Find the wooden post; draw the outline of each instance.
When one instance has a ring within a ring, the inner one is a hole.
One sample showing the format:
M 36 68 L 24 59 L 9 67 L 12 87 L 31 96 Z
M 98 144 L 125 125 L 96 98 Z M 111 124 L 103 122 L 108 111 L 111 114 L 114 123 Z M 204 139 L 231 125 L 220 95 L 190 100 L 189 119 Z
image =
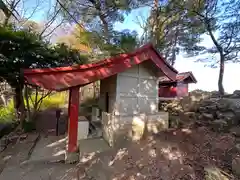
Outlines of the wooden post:
M 56 112 L 56 136 L 60 135 L 59 134 L 59 122 L 61 114 L 61 109 L 57 109 Z
M 68 110 L 69 114 L 68 127 L 68 145 L 67 149 L 68 153 L 73 153 L 77 151 L 78 149 L 77 145 L 78 125 L 78 120 L 79 102 L 79 87 L 72 87 L 69 91 L 69 105 Z

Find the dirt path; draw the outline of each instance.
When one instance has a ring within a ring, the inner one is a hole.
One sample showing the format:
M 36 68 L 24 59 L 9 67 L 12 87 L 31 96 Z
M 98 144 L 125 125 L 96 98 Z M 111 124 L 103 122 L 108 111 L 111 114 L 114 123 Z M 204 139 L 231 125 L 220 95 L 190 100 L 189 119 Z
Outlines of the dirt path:
M 235 138 L 228 134 L 219 134 L 212 132 L 205 128 L 199 128 L 197 129 L 175 129 L 166 131 L 154 136 L 150 136 L 138 143 L 132 143 L 128 142 L 121 144 L 121 148 L 112 148 L 101 153 L 96 152 L 87 154 L 82 157 L 81 163 L 73 165 L 71 164 L 64 164 L 62 161 L 63 157 L 62 152 L 65 147 L 65 138 L 60 136 L 59 137 L 53 136 L 41 136 L 29 158 L 29 152 L 37 135 L 29 135 L 27 139 L 22 142 L 7 148 L 4 152 L 0 154 L 2 171 L 0 171 L 0 180 L 14 179 L 29 180 L 120 180 L 204 180 L 204 168 L 211 166 L 216 167 L 229 174 L 228 180 L 234 179 L 231 173 L 231 160 L 232 156 L 236 156 L 232 150 Z
M 77 170 L 76 165 L 65 164 L 56 162 L 64 159 L 61 152 L 64 147 L 65 149 L 64 138 L 60 137 L 52 136 L 46 137 L 42 135 L 34 148 L 32 153 L 31 150 L 39 134 L 29 134 L 25 140 L 14 145 L 9 145 L 7 149 L 2 153 L 0 154 L 1 162 L 0 180 L 5 180 L 9 179 L 16 180 L 14 179 L 29 180 L 64 180 L 66 179 L 77 180 Z M 29 156 L 29 152 L 31 151 L 31 156 Z

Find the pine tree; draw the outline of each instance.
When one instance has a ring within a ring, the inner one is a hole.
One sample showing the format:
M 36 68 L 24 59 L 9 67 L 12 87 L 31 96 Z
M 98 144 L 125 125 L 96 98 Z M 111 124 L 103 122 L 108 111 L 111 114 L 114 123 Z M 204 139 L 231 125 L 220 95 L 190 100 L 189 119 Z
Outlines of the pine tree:
M 110 0 L 106 1 L 94 0 L 79 1 L 75 0 L 74 1 L 64 0 L 56 0 L 62 8 L 63 14 L 69 17 L 69 21 L 79 25 L 83 25 L 86 31 L 76 34 L 76 39 L 80 44 L 84 44 L 89 46 L 93 51 L 93 59 L 99 59 L 111 56 L 131 50 L 135 49 L 138 45 L 138 41 L 136 33 L 125 30 L 120 32 L 113 29 L 114 23 L 118 21 L 122 22 L 124 19 L 124 15 L 130 12 L 132 8 L 136 8 L 139 7 L 139 1 L 122 1 Z
M 74 21 L 81 22 L 84 26 L 86 28 L 90 30 L 94 30 L 99 34 L 101 34 L 102 38 L 107 41 L 109 42 L 110 39 L 112 34 L 113 28 L 114 23 L 118 21 L 122 22 L 124 19 L 124 14 L 130 12 L 130 2 L 126 1 L 106 0 L 108 1 L 94 0 L 75 0 L 71 1 L 67 0 L 57 0 L 61 5 L 63 8 L 63 13 L 67 16 L 71 15 L 70 20 L 70 21 Z
M 176 0 L 160 1 L 153 0 L 153 7 L 150 13 L 150 17 L 148 19 L 146 26 L 147 32 L 147 36 L 144 37 L 144 42 L 148 42 L 150 40 L 162 54 L 168 62 L 172 65 L 174 65 L 176 59 L 176 55 L 179 54 L 181 48 L 187 44 L 195 44 L 199 41 L 195 37 L 204 32 L 204 29 L 200 26 L 202 26 L 198 21 L 197 17 L 190 14 L 186 10 L 178 8 L 178 5 L 184 3 Z M 189 22 L 192 22 L 190 27 Z
M 213 67 L 219 65 L 219 69 L 218 88 L 221 95 L 225 94 L 224 93 L 223 80 L 225 66 L 225 62 L 239 62 L 240 40 L 240 1 L 236 0 L 195 0 L 182 5 L 179 5 L 179 9 L 188 11 L 189 14 L 198 18 L 199 22 L 206 33 L 209 36 L 213 43 L 212 47 L 203 46 L 202 48 L 198 43 L 190 44 L 185 44 L 185 49 L 188 54 L 192 55 L 205 54 L 211 55 L 216 58 L 210 58 L 200 59 L 201 61 L 208 62 Z M 201 42 L 201 34 L 196 30 L 197 35 L 196 39 Z M 190 23 L 191 26 L 195 25 Z

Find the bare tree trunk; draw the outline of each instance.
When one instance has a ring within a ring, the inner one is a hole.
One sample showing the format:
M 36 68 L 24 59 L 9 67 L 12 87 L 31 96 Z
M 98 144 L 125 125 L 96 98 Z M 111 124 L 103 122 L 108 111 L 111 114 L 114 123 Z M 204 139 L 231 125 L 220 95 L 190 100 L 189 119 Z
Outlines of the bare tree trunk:
M 20 125 L 22 129 L 23 127 L 23 122 L 25 119 L 25 108 L 23 96 L 23 87 L 19 85 L 18 87 L 15 87 L 15 108 L 17 113 L 17 117 L 20 122 Z
M 24 96 L 25 96 L 27 111 L 27 121 L 29 122 L 31 119 L 31 113 L 29 101 L 29 93 L 28 88 L 29 87 L 25 86 Z
M 101 1 L 99 0 L 95 1 L 91 1 L 94 5 L 98 12 L 98 15 L 101 21 L 103 26 L 104 32 L 105 37 L 108 42 L 110 41 L 109 34 L 109 30 L 108 21 L 107 23 L 106 18 L 102 11 L 101 6 Z
M 154 0 L 153 3 L 152 15 L 151 20 L 150 22 L 152 27 L 151 28 L 151 41 L 155 46 L 157 43 L 157 34 L 158 18 L 158 0 Z
M 13 0 L 10 4 L 10 6 L 8 10 L 8 13 L 5 14 L 6 17 L 5 17 L 3 25 L 5 26 L 9 24 L 9 21 L 11 17 L 12 16 L 17 19 L 13 12 L 15 11 L 16 13 L 15 9 L 20 2 L 22 0 Z
M 100 20 L 101 20 L 103 25 L 105 38 L 106 38 L 108 42 L 109 40 L 109 30 L 107 21 L 106 21 L 104 16 L 100 13 L 99 18 L 100 16 Z
M 225 90 L 224 92 L 223 82 L 224 70 L 225 61 L 224 63 L 224 56 L 222 53 L 220 56 L 220 65 L 219 74 L 218 83 L 218 87 L 220 95 L 224 95 Z
M 217 40 L 213 33 L 210 21 L 208 18 L 205 18 L 205 22 L 204 20 L 207 30 L 208 31 L 211 38 L 218 51 L 220 55 L 220 68 L 219 72 L 218 87 L 220 95 L 224 95 L 223 81 L 224 69 L 225 58 L 223 53 L 223 49 L 222 47 Z

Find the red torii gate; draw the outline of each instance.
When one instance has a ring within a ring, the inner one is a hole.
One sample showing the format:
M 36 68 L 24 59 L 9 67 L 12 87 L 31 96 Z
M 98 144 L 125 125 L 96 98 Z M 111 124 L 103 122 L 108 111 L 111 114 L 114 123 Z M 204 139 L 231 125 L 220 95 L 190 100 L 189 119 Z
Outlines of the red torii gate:
M 158 67 L 160 71 L 164 73 L 168 78 L 174 81 L 178 72 L 164 60 L 151 44 L 147 44 L 133 52 L 128 54 L 122 54 L 118 56 L 103 60 L 96 63 L 69 67 L 46 68 L 42 69 L 24 69 L 24 76 L 26 83 L 33 85 L 39 86 L 46 89 L 58 91 L 69 90 L 69 101 L 68 114 L 69 112 L 68 144 L 67 151 L 70 153 L 76 152 L 78 147 L 77 146 L 78 115 L 79 103 L 79 88 L 95 81 L 100 80 L 124 71 L 129 68 L 135 65 L 142 63 L 143 61 L 150 60 Z

